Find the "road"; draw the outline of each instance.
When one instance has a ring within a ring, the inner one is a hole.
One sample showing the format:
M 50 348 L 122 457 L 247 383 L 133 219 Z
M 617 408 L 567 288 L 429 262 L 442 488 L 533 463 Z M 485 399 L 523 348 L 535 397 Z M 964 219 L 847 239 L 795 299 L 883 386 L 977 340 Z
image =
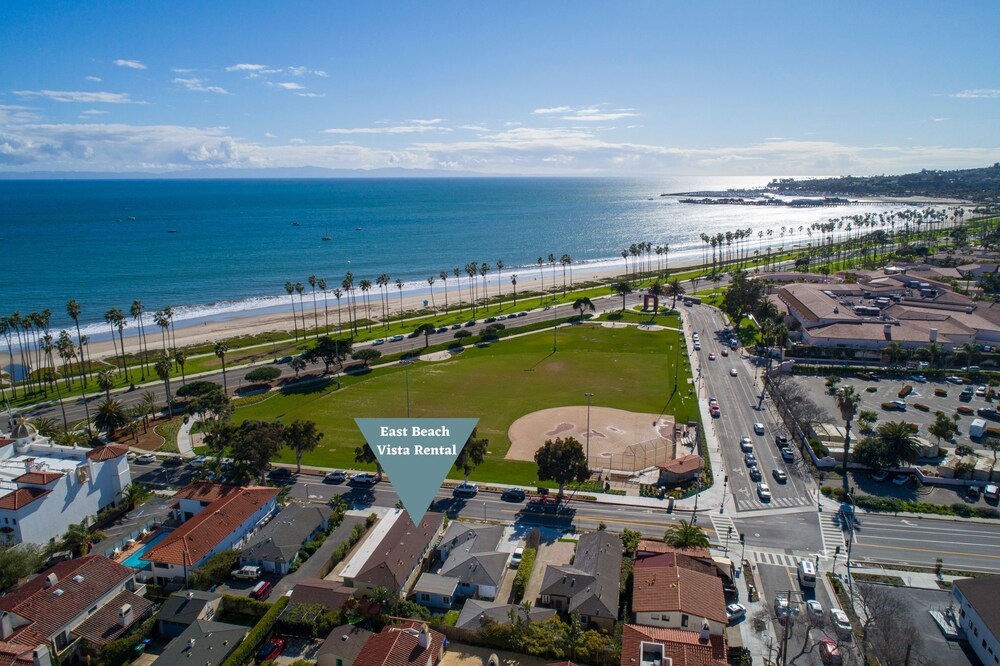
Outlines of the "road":
M 729 346 L 720 339 L 724 324 L 716 309 L 704 306 L 694 306 L 686 309 L 691 326 L 700 335 L 701 351 L 696 353 L 700 360 L 700 370 L 707 394 L 719 400 L 721 415 L 705 427 L 714 428 L 722 449 L 724 467 L 738 512 L 756 511 L 774 508 L 806 507 L 814 504 L 811 477 L 797 452 L 795 462 L 786 464 L 781 458 L 774 437 L 784 431 L 770 409 L 767 399 L 760 408 L 760 390 L 754 387 L 754 369 L 737 351 L 721 356 Z M 739 443 L 742 436 L 749 436 L 763 479 L 770 488 L 773 499 L 764 502 L 758 495 L 756 482 L 750 478 Z M 789 477 L 786 483 L 777 482 L 772 474 L 775 469 L 784 470 Z M 764 424 L 764 434 L 755 433 L 753 425 L 758 422 Z M 736 369 L 737 377 L 730 376 L 731 369 Z M 709 360 L 709 353 L 717 355 L 715 360 Z

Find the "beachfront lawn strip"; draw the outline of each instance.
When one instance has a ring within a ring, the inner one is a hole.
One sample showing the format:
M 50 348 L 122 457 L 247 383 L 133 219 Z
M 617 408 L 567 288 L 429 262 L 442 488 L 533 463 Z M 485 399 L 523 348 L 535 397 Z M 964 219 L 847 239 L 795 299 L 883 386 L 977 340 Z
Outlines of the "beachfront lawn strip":
M 501 341 L 486 348 L 470 347 L 451 360 L 409 365 L 410 412 L 412 417 L 479 417 L 478 434 L 490 440 L 488 457 L 472 474 L 471 479 L 536 486 L 538 473 L 534 462 L 503 460 L 510 445 L 506 429 L 519 417 L 541 409 L 585 404 L 584 392 L 594 392 L 593 405 L 647 413 L 673 413 L 680 422 L 698 419 L 696 398 L 690 391 L 690 368 L 685 354 L 681 354 L 681 374 L 678 393 L 670 400 L 673 384 L 673 369 L 678 333 L 673 331 L 646 332 L 633 327 L 609 329 L 593 323 L 559 328 L 557 353 L 552 353 L 552 335 L 546 332 Z M 406 387 L 403 367 L 392 366 L 357 376 L 344 375 L 340 391 L 333 382 L 288 388 L 259 403 L 237 409 L 232 418 L 238 423 L 248 419 L 277 420 L 288 423 L 300 418 L 314 420 L 325 437 L 316 450 L 303 457 L 303 464 L 332 468 L 375 468 L 354 462 L 354 448 L 365 444 L 353 419 L 357 417 L 397 417 L 406 416 Z M 293 463 L 293 453 L 282 449 L 280 461 Z M 454 469 L 448 476 L 459 480 L 463 475 Z M 544 444 L 545 433 L 539 433 L 538 446 Z

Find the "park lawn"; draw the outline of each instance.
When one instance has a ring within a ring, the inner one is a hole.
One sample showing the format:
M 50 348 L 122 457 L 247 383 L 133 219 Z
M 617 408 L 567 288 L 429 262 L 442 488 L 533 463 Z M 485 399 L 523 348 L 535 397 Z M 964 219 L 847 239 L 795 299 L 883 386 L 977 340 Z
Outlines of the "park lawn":
M 406 385 L 408 373 L 411 417 L 479 417 L 478 433 L 491 441 L 487 460 L 472 474 L 472 479 L 532 485 L 537 482 L 535 464 L 502 459 L 510 445 L 507 433 L 509 425 L 525 414 L 552 407 L 585 404 L 584 392 L 594 392 L 593 405 L 650 413 L 669 412 L 684 421 L 697 419 L 697 403 L 689 385 L 690 365 L 683 353 L 679 392 L 671 399 L 678 334 L 673 331 L 646 332 L 633 328 L 608 329 L 594 323 L 559 328 L 557 353 L 552 354 L 552 336 L 545 332 L 502 341 L 485 348 L 469 348 L 451 360 L 376 369 L 359 377 L 344 377 L 340 391 L 333 383 L 282 392 L 262 402 L 235 410 L 234 420 L 261 419 L 289 423 L 297 419 L 312 419 L 325 435 L 318 448 L 304 457 L 303 464 L 325 467 L 359 468 L 354 461 L 354 449 L 364 443 L 354 417 L 406 417 Z M 290 451 L 282 450 L 280 459 L 286 463 L 295 461 Z M 453 469 L 450 477 L 461 478 Z

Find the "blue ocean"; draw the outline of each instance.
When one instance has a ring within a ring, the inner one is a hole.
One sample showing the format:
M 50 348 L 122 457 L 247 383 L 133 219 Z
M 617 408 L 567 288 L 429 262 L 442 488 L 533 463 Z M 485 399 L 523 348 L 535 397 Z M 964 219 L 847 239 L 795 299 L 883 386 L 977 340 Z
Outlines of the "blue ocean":
M 384 274 L 404 280 L 407 291 L 427 290 L 427 276 L 435 276 L 440 295 L 440 271 L 463 267 L 470 261 L 491 263 L 505 262 L 504 274 L 517 273 L 521 289 L 538 285 L 537 258 L 570 254 L 577 275 L 584 277 L 587 263 L 622 262 L 621 250 L 634 243 L 670 244 L 670 260 L 703 256 L 699 234 L 743 228 L 790 228 L 853 212 L 840 209 L 802 209 L 688 205 L 660 193 L 766 185 L 769 178 L 701 178 L 635 179 L 600 178 L 469 178 L 441 179 L 0 181 L 1 314 L 52 309 L 54 328 L 69 326 L 64 303 L 73 297 L 82 305 L 82 322 L 97 324 L 110 307 L 127 308 L 138 297 L 149 311 L 171 305 L 179 322 L 234 316 L 248 311 L 286 307 L 285 281 L 306 283 L 310 274 L 326 279 L 331 290 L 352 270 L 356 281 Z

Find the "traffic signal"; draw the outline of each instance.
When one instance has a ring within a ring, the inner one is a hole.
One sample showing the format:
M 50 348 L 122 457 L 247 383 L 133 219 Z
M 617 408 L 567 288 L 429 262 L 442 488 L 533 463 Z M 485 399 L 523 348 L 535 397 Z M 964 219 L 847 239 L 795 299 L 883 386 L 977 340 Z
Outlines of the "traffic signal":
M 837 545 L 835 549 L 835 556 L 839 556 L 839 555 L 841 551 L 841 546 Z
M 739 536 L 739 540 L 741 544 L 745 544 L 745 534 L 740 534 Z

